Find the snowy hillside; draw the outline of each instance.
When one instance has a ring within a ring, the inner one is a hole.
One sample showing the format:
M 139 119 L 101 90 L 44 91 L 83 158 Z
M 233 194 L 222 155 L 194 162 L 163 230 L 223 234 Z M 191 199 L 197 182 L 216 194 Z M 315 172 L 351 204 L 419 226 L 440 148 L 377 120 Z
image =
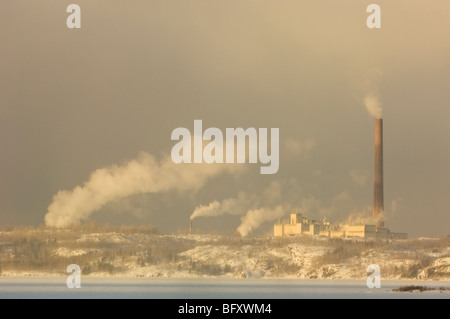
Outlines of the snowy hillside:
M 65 275 L 67 265 L 74 263 L 80 265 L 83 275 L 125 277 L 171 277 L 176 278 L 199 277 L 270 278 L 331 279 L 358 279 L 367 277 L 366 269 L 369 264 L 379 264 L 383 279 L 393 279 L 450 280 L 450 236 L 438 239 L 414 239 L 394 241 L 378 240 L 334 239 L 306 236 L 283 238 L 262 237 L 254 238 L 226 235 L 160 235 L 149 232 L 96 232 L 88 233 L 71 230 L 48 230 L 6 231 L 0 233 L 0 274 L 4 276 L 25 275 Z

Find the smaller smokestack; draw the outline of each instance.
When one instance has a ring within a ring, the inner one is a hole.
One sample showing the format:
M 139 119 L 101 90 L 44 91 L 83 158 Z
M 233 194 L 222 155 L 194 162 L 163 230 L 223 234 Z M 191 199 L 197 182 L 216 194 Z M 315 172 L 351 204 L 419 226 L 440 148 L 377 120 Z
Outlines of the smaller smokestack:
M 192 219 L 190 219 L 189 228 L 189 234 L 192 234 Z

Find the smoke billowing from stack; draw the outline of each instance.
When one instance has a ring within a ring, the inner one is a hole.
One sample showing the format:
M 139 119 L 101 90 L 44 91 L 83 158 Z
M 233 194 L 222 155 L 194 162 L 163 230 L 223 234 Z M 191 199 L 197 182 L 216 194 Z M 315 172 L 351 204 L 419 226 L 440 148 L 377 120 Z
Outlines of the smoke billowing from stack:
M 241 236 L 247 236 L 266 222 L 273 221 L 283 216 L 288 212 L 292 210 L 292 205 L 298 197 L 299 190 L 299 186 L 291 180 L 290 182 L 272 181 L 259 195 L 255 194 L 249 194 L 245 192 L 240 192 L 236 198 L 229 198 L 219 201 L 215 200 L 206 205 L 200 205 L 196 207 L 190 218 L 192 220 L 199 217 L 212 217 L 221 216 L 226 214 L 230 215 L 241 216 L 241 223 L 236 230 Z
M 374 171 L 374 188 L 373 217 L 377 222 L 377 227 L 384 227 L 383 214 L 384 216 L 384 201 L 383 178 L 383 131 L 382 108 L 381 104 L 377 97 L 373 94 L 365 96 L 364 102 L 367 109 L 370 114 L 375 117 L 375 148 Z

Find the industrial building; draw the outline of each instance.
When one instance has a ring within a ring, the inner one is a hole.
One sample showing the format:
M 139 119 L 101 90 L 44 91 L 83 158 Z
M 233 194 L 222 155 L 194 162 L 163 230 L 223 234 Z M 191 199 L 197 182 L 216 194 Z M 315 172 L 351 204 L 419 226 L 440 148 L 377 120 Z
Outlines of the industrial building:
M 334 226 L 330 223 L 325 221 L 316 221 L 305 217 L 301 214 L 294 213 L 290 215 L 289 223 L 278 223 L 274 225 L 274 236 L 276 237 L 300 235 L 311 235 L 328 237 L 333 238 L 343 238 L 347 237 L 364 238 L 398 239 L 407 239 L 407 233 L 393 233 L 388 229 L 384 227 L 378 227 L 374 225 L 357 224 L 353 225 L 345 225 L 341 227 Z
M 365 238 L 400 239 L 407 239 L 407 233 L 393 233 L 384 226 L 384 201 L 383 178 L 383 121 L 380 117 L 375 120 L 375 143 L 374 176 L 373 218 L 374 224 L 372 225 L 360 224 L 346 225 L 339 227 L 332 226 L 329 222 L 312 220 L 305 217 L 301 214 L 290 214 L 290 218 L 289 223 L 279 223 L 274 225 L 274 236 L 307 235 L 315 235 L 338 238 L 348 237 Z
M 312 235 L 318 235 L 322 232 L 330 231 L 331 227 L 330 223 L 322 221 L 316 221 L 305 217 L 301 214 L 292 213 L 294 214 L 290 214 L 290 219 L 289 223 L 279 223 L 274 225 L 274 236 L 280 236 L 299 235 L 303 234 Z

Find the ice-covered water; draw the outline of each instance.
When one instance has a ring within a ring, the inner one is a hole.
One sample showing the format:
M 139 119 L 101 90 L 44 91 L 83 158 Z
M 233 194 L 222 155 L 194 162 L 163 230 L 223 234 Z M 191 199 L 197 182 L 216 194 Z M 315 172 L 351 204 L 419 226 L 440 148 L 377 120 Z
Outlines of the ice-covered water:
M 201 279 L 133 278 L 94 278 L 90 277 L 82 278 L 80 289 L 69 289 L 66 285 L 66 277 L 0 277 L 0 298 L 111 298 L 192 299 L 204 298 L 213 299 L 291 299 L 318 298 L 440 298 L 450 299 L 449 291 L 442 293 L 435 291 L 405 293 L 393 292 L 392 289 L 408 285 L 421 285 L 429 287 L 445 287 L 450 288 L 450 282 L 434 281 L 381 281 L 381 288 L 368 289 L 365 280 L 307 280 L 285 279 L 217 279 L 205 278 Z

